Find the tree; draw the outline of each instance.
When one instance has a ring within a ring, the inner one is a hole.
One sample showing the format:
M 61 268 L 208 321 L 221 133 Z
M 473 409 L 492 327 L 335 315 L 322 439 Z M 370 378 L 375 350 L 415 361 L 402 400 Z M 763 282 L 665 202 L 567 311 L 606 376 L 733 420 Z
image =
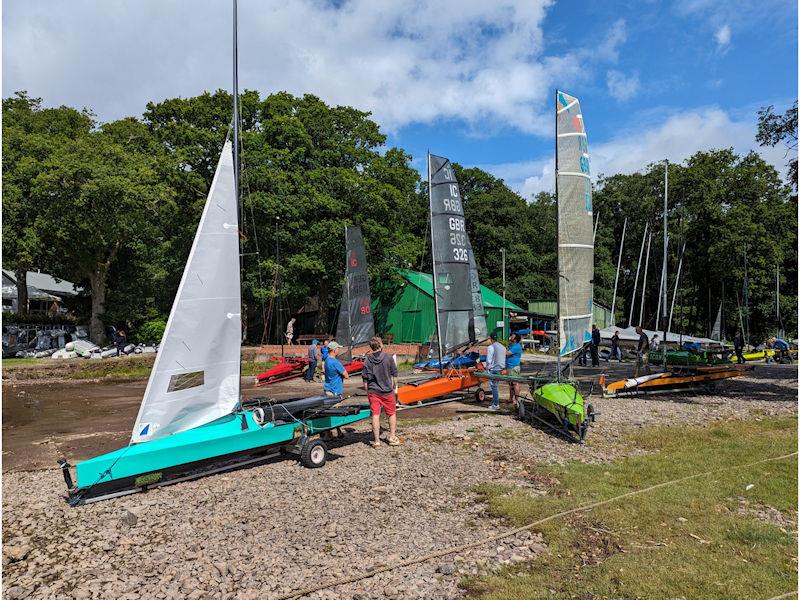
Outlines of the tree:
M 23 91 L 3 100 L 3 246 L 4 264 L 15 272 L 18 297 L 18 313 L 27 314 L 27 271 L 36 268 L 49 268 L 44 262 L 46 249 L 49 245 L 48 235 L 35 227 L 35 222 L 40 213 L 41 207 L 31 195 L 31 185 L 49 157 L 63 144 L 88 134 L 94 125 L 90 114 L 65 107 L 44 109 L 40 98 L 31 98 Z
M 157 167 L 150 155 L 119 143 L 116 128 L 110 127 L 61 144 L 43 163 L 41 170 L 31 183 L 31 195 L 43 210 L 35 221 L 40 236 L 46 232 L 50 239 L 52 251 L 49 257 L 53 264 L 58 264 L 64 273 L 77 281 L 88 280 L 91 292 L 90 338 L 96 343 L 103 343 L 105 338 L 104 318 L 108 276 L 120 253 L 148 236 L 157 223 L 161 205 L 171 201 L 172 191 L 159 180 Z
M 773 147 L 781 143 L 785 144 L 786 150 L 785 157 L 791 157 L 788 161 L 790 182 L 796 193 L 798 184 L 798 160 L 797 156 L 798 142 L 797 132 L 798 110 L 798 103 L 795 99 L 794 105 L 782 115 L 775 114 L 773 105 L 759 109 L 758 115 L 758 128 L 756 140 L 761 146 L 769 146 Z

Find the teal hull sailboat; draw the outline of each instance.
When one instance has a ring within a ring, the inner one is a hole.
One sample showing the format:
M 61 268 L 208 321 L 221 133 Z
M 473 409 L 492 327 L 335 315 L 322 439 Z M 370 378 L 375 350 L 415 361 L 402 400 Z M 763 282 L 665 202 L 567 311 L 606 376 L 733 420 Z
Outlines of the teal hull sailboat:
M 129 446 L 76 464 L 77 482 L 73 483 L 69 465 L 65 459 L 59 460 L 68 490 L 70 503 L 74 505 L 144 490 L 252 463 L 283 451 L 296 454 L 307 467 L 320 467 L 326 462 L 327 446 L 316 435 L 369 417 L 369 407 L 354 406 L 336 407 L 342 397 L 317 396 L 278 402 L 267 399 L 241 400 L 241 310 L 238 145 L 238 90 L 234 49 L 234 101 L 233 143 L 226 139 L 137 418 L 132 431 Z M 234 48 L 236 44 L 236 4 L 234 0 Z

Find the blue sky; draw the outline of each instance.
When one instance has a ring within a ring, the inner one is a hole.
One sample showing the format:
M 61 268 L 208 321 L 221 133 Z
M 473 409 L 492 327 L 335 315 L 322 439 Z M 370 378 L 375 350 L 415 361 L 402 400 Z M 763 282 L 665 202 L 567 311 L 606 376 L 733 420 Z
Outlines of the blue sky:
M 731 146 L 743 153 L 754 147 L 756 110 L 769 103 L 784 111 L 797 96 L 797 6 L 789 1 L 640 0 L 636 1 L 467 0 L 409 1 L 352 0 L 327 3 L 320 0 L 240 0 L 240 86 L 266 93 L 284 89 L 296 94 L 312 92 L 331 104 L 347 104 L 371 111 L 389 137 L 389 142 L 413 153 L 415 167 L 423 168 L 426 148 L 467 166 L 480 166 L 501 177 L 526 197 L 552 186 L 552 91 L 558 86 L 580 98 L 588 132 L 593 174 L 635 171 L 666 157 L 678 162 L 700 149 Z M 230 11 L 227 1 L 185 0 L 124 2 L 39 0 L 3 4 L 3 95 L 22 88 L 52 104 L 92 107 L 102 121 L 141 113 L 147 101 L 230 87 Z M 780 167 L 785 161 L 782 148 L 762 151 L 766 159 Z

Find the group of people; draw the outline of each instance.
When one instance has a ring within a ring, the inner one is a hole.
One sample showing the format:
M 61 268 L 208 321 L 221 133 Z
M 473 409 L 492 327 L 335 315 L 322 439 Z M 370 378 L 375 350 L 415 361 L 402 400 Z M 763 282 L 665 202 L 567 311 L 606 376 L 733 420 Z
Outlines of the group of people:
M 486 369 L 489 374 L 501 374 L 504 370 L 507 375 L 519 375 L 522 353 L 521 336 L 513 332 L 509 337 L 508 349 L 499 341 L 497 332 L 493 332 L 490 336 L 491 342 L 487 350 Z M 489 409 L 495 411 L 500 408 L 499 380 L 492 378 L 490 384 L 492 399 Z M 509 402 L 514 405 L 520 394 L 520 382 L 509 382 Z
M 398 372 L 394 358 L 383 351 L 383 343 L 380 337 L 375 336 L 369 342 L 370 352 L 366 355 L 361 375 L 364 387 L 369 401 L 373 434 L 372 446 L 378 449 L 381 445 L 380 434 L 380 417 L 382 410 L 387 415 L 389 423 L 388 445 L 397 446 L 401 443 L 396 433 L 396 393 Z M 319 341 L 314 339 L 308 349 L 309 366 L 305 376 L 306 381 L 313 383 L 318 362 L 322 361 L 322 371 L 324 379 L 323 392 L 328 396 L 342 396 L 344 379 L 349 379 L 350 375 L 338 357 L 343 346 L 335 341 L 324 340 L 320 346 Z

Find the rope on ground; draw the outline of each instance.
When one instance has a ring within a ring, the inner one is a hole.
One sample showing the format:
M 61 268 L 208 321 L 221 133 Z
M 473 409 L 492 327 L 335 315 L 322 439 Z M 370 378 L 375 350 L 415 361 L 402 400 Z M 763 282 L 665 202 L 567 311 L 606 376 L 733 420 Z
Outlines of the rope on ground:
M 409 559 L 377 568 L 362 574 L 349 577 L 294 591 L 279 597 L 275 600 L 290 600 L 308 595 L 312 593 L 370 578 L 381 573 L 417 564 L 452 554 L 458 553 L 509 537 L 556 519 L 576 513 L 583 512 L 627 498 L 679 483 L 726 471 L 746 468 L 769 462 L 784 460 L 798 455 L 798 451 L 789 454 L 768 458 L 745 464 L 731 466 L 687 476 L 656 484 L 637 490 L 632 491 L 604 500 L 595 502 L 570 509 L 548 516 L 523 526 L 475 541 L 437 551 L 415 558 Z M 778 598 L 789 597 L 785 595 Z
M 783 600 L 797 596 L 798 596 L 798 592 L 796 591 L 793 591 L 774 597 L 769 600 Z

